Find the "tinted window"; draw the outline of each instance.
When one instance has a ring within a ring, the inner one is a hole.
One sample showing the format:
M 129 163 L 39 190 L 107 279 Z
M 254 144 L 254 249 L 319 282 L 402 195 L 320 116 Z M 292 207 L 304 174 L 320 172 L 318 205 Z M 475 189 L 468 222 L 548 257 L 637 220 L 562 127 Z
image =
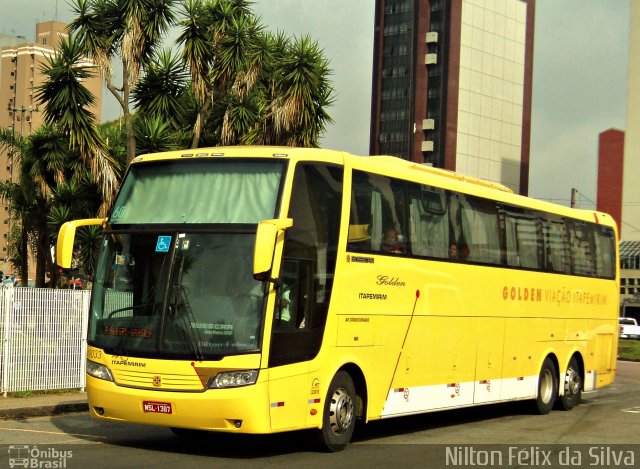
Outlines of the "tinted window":
M 333 284 L 340 224 L 343 173 L 341 168 L 317 164 L 301 164 L 296 167 L 288 216 L 293 219 L 293 226 L 286 231 L 281 276 L 282 284 L 278 291 L 269 363 L 274 366 L 312 359 L 317 353 L 321 345 Z
M 386 177 L 362 172 L 354 171 L 353 176 L 352 202 L 350 216 L 349 239 L 349 249 L 355 251 L 370 251 L 391 254 L 406 254 L 408 250 L 407 242 L 408 240 L 406 219 L 405 183 Z

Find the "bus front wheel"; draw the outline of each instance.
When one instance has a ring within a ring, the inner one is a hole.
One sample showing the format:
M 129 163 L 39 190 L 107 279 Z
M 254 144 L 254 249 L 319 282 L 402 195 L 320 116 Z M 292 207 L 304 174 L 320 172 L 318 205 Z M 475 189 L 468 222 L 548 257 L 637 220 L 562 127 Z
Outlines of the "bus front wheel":
M 558 388 L 556 366 L 549 356 L 544 361 L 539 375 L 537 396 L 535 402 L 537 413 L 544 415 L 548 414 L 552 409 L 556 399 Z
M 342 451 L 348 444 L 352 436 L 355 427 L 356 417 L 356 396 L 354 383 L 350 375 L 344 371 L 339 371 L 334 377 L 329 387 L 324 406 L 323 421 L 322 428 L 320 432 L 320 441 L 323 447 L 331 452 Z
M 564 376 L 564 394 L 560 398 L 560 408 L 564 410 L 570 410 L 580 402 L 583 385 L 583 380 L 577 360 L 573 356 L 569 363 L 569 365 Z

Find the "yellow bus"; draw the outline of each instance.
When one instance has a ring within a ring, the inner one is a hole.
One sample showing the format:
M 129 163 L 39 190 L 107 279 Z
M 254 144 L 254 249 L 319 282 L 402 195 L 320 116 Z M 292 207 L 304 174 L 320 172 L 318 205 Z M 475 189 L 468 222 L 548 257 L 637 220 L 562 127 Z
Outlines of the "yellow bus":
M 573 209 L 516 195 L 503 186 L 387 156 L 362 157 L 329 150 L 259 147 L 219 147 L 139 156 L 131 163 L 109 217 L 65 223 L 58 237 L 57 262 L 70 268 L 76 227 L 103 224 L 104 235 L 91 298 L 86 371 L 90 412 L 94 418 L 171 427 L 179 435 L 193 430 L 261 434 L 315 428 L 321 442 L 330 450 L 341 450 L 350 441 L 356 422 L 506 401 L 531 400 L 534 410 L 545 415 L 555 406 L 569 410 L 580 401 L 581 394 L 613 383 L 616 361 L 619 282 L 616 225 L 608 214 Z

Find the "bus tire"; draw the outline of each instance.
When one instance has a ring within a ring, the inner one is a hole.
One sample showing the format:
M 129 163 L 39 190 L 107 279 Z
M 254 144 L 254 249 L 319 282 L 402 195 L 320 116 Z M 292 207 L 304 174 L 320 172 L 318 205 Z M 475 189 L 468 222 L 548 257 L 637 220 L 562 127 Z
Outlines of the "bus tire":
M 544 361 L 539 375 L 537 395 L 535 402 L 536 409 L 538 414 L 545 415 L 549 413 L 553 407 L 558 393 L 558 384 L 556 366 L 549 356 Z
M 344 371 L 339 371 L 332 380 L 328 390 L 324 405 L 322 427 L 320 431 L 320 442 L 323 448 L 331 452 L 341 451 L 347 446 L 351 439 L 355 427 L 356 417 L 356 396 L 354 383 L 350 375 Z
M 583 380 L 580 368 L 575 357 L 572 357 L 570 361 L 563 380 L 564 394 L 560 398 L 559 407 L 563 410 L 570 410 L 580 402 L 583 385 Z

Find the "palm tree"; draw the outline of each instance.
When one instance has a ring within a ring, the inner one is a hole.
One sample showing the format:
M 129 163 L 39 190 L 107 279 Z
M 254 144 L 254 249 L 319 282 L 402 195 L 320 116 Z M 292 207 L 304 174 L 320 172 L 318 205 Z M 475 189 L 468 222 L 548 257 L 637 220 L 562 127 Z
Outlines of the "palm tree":
M 177 40 L 182 47 L 182 60 L 191 73 L 191 82 L 198 110 L 193 130 L 192 148 L 198 147 L 203 139 L 206 143 L 221 144 L 255 143 L 300 146 L 317 146 L 319 137 L 331 119 L 325 110 L 332 102 L 333 90 L 328 79 L 330 72 L 329 65 L 317 43 L 307 37 L 291 40 L 282 33 L 277 34 L 265 33 L 258 20 L 249 8 L 249 2 L 242 0 L 188 0 L 184 6 L 183 18 L 179 23 L 181 32 Z
M 136 120 L 134 124 L 134 131 L 136 135 L 137 145 L 137 154 L 154 153 L 172 150 L 177 148 L 174 136 L 169 124 L 158 117 L 151 117 L 153 118 L 141 119 Z
M 164 50 L 153 55 L 147 68 L 145 75 L 140 79 L 132 93 L 132 100 L 135 106 L 137 119 L 156 118 L 167 119 L 173 129 L 178 129 L 185 125 L 186 110 L 183 106 L 182 96 L 188 92 L 187 74 L 179 57 L 172 55 L 170 50 Z
M 28 178 L 23 184 L 10 181 L 0 182 L 0 198 L 7 202 L 10 208 L 10 221 L 12 225 L 9 235 L 7 255 L 12 259 L 12 264 L 19 273 L 23 285 L 28 285 L 28 236 L 31 217 L 34 210 L 34 186 Z M 27 150 L 27 138 L 16 134 L 9 129 L 2 129 L 0 133 L 0 149 L 5 150 L 11 155 L 11 165 L 19 166 L 23 155 Z
M 76 17 L 69 26 L 70 32 L 77 35 L 82 51 L 94 60 L 102 70 L 106 86 L 119 103 L 122 109 L 127 138 L 127 164 L 135 157 L 135 139 L 132 116 L 130 106 L 131 93 L 154 53 L 174 19 L 173 11 L 176 0 L 75 0 L 73 7 Z M 114 84 L 112 62 L 117 56 L 123 66 L 120 86 Z
M 88 170 L 77 152 L 70 149 L 68 138 L 57 128 L 45 125 L 27 137 L 16 136 L 9 130 L 0 131 L 0 148 L 9 150 L 13 155 L 13 162 L 20 176 L 17 182 L 9 181 L 0 184 L 0 197 L 9 202 L 11 208 L 12 230 L 9 248 L 10 255 L 24 285 L 28 282 L 28 262 L 30 249 L 35 252 L 36 266 L 35 282 L 37 287 L 45 286 L 46 273 L 55 285 L 58 270 L 51 256 L 51 248 L 62 222 L 75 218 L 85 218 L 94 216 L 102 203 L 99 191 Z M 52 223 L 51 214 L 66 214 L 67 218 L 57 223 Z
M 95 117 L 88 107 L 94 103 L 95 97 L 82 83 L 83 79 L 91 76 L 92 72 L 87 66 L 83 65 L 83 52 L 78 41 L 71 34 L 67 40 L 63 40 L 53 56 L 47 59 L 48 63 L 42 70 L 47 79 L 38 88 L 36 96 L 40 104 L 44 106 L 44 116 L 45 122 L 56 127 L 60 133 L 68 139 L 69 149 L 78 154 L 80 159 L 99 186 L 103 202 L 99 213 L 105 214 L 110 206 L 117 190 L 118 182 L 114 168 L 115 162 L 108 152 L 105 143 L 98 130 Z
M 275 91 L 271 103 L 272 133 L 266 137 L 273 143 L 295 146 L 303 146 L 314 147 L 318 146 L 318 138 L 331 120 L 325 109 L 333 103 L 332 97 L 333 89 L 328 78 L 330 74 L 329 63 L 316 42 L 307 35 L 287 44 L 277 68 L 269 78 L 269 87 Z
M 66 181 L 55 188 L 52 193 L 51 208 L 47 216 L 47 221 L 51 234 L 51 241 L 55 242 L 58 233 L 62 225 L 67 221 L 77 219 L 93 217 L 100 202 L 95 196 L 96 192 L 96 185 L 91 180 L 90 175 L 86 170 L 84 175 L 75 180 Z M 94 276 L 101 235 L 101 228 L 93 226 L 78 228 L 76 239 L 77 248 L 75 258 L 85 274 L 89 276 Z
M 262 28 L 249 8 L 250 2 L 243 0 L 188 0 L 184 5 L 183 19 L 179 23 L 182 31 L 177 40 L 182 47 L 182 58 L 191 73 L 191 82 L 198 109 L 198 113 L 193 128 L 192 148 L 197 148 L 208 116 L 213 105 L 225 99 L 230 92 L 239 97 L 250 90 L 257 81 L 259 74 L 258 46 Z

